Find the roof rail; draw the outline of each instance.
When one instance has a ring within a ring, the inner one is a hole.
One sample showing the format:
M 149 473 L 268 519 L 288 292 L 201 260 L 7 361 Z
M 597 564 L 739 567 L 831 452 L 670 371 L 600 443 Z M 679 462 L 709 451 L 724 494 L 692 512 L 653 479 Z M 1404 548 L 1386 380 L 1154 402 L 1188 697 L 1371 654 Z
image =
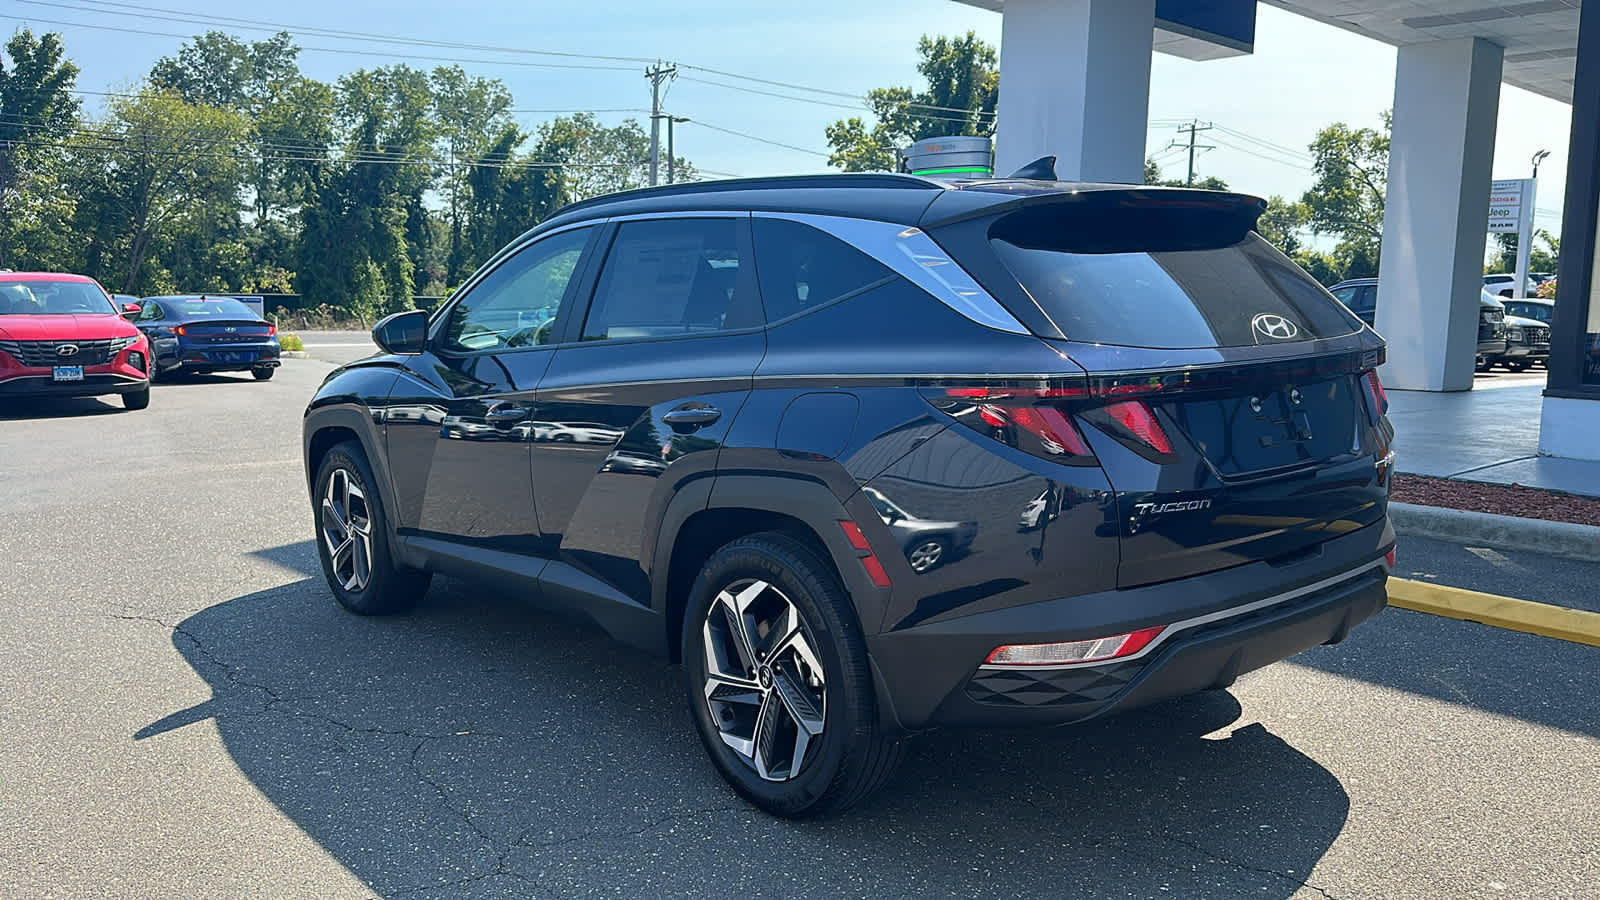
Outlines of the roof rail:
M 768 189 L 860 187 L 869 188 L 943 190 L 949 185 L 919 176 L 891 173 L 839 173 L 824 174 L 743 178 L 681 183 L 634 189 L 606 194 L 571 203 L 553 212 L 549 218 L 598 205 L 634 199 L 680 195 Z

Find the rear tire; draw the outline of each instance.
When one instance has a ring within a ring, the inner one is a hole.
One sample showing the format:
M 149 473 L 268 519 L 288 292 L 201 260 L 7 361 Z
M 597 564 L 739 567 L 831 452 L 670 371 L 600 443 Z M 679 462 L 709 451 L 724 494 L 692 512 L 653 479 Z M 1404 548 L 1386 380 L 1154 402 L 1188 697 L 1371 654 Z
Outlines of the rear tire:
M 326 579 L 335 598 L 346 610 L 363 615 L 386 615 L 410 610 L 427 590 L 431 574 L 396 566 L 389 548 L 390 524 L 375 486 L 377 482 L 358 442 L 348 441 L 334 446 L 321 461 L 315 483 L 314 523 L 318 553 Z
M 1515 373 L 1519 373 L 1527 370 L 1530 365 L 1527 361 L 1508 361 L 1503 364 L 1508 370 Z
M 123 393 L 121 397 L 124 408 L 131 411 L 142 410 L 149 406 L 150 398 L 150 389 L 147 385 L 144 389 L 134 392 Z
M 714 552 L 691 588 L 682 633 L 685 686 L 692 717 L 707 752 L 721 775 L 746 800 L 775 816 L 797 818 L 840 811 L 861 801 L 886 783 L 903 754 L 903 740 L 880 721 L 864 640 L 853 607 L 831 568 L 806 545 L 786 535 L 769 532 L 741 538 Z
M 256 367 L 250 371 L 255 380 L 262 381 L 270 380 L 276 371 L 276 367 Z

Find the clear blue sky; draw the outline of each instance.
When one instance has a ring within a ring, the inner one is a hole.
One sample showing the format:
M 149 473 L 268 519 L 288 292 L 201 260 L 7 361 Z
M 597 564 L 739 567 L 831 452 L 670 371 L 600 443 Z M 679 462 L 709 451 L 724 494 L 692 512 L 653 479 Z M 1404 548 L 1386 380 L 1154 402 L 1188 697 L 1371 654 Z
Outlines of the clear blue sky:
M 607 122 L 642 116 L 650 99 L 641 64 L 437 48 L 409 48 L 310 33 L 311 28 L 605 56 L 655 58 L 856 96 L 878 85 L 917 85 L 915 43 L 922 34 L 958 34 L 971 29 L 998 46 L 1001 16 L 949 0 L 812 0 L 802 3 L 720 0 L 545 2 L 494 0 L 403 0 L 387 3 L 378 15 L 369 4 L 291 0 L 248 6 L 191 0 L 149 0 L 153 7 L 71 0 L 0 0 L 0 30 L 22 25 L 63 32 L 83 90 L 118 90 L 138 81 L 156 58 L 176 52 L 184 37 L 218 26 L 243 38 L 261 38 L 275 29 L 201 21 L 206 17 L 233 16 L 289 27 L 303 47 L 302 70 L 327 81 L 353 69 L 402 61 L 429 68 L 455 56 L 470 73 L 502 78 L 515 96 L 519 120 L 529 127 L 556 114 L 545 110 L 637 110 L 601 113 Z M 1395 50 L 1385 45 L 1261 5 L 1253 56 L 1198 63 L 1156 54 L 1153 69 L 1148 150 L 1158 154 L 1175 137 L 1175 122 L 1197 116 L 1258 140 L 1213 130 L 1197 168 L 1251 194 L 1298 196 L 1310 183 L 1303 150 L 1318 128 L 1333 121 L 1376 126 L 1379 113 L 1391 105 Z M 665 108 L 676 115 L 802 149 L 787 149 L 689 124 L 678 127 L 678 152 L 704 170 L 740 176 L 825 170 L 824 126 L 851 113 L 848 98 L 686 71 L 669 89 Z M 1565 169 L 1570 110 L 1567 105 L 1506 86 L 1501 99 L 1494 177 L 1526 177 L 1532 152 L 1543 147 L 1554 151 L 1541 169 L 1540 226 L 1556 226 Z M 560 62 L 621 67 L 614 70 L 535 68 L 529 62 Z M 1184 161 L 1175 153 L 1160 157 L 1168 172 L 1179 172 Z M 770 96 L 711 85 L 708 80 L 786 96 Z M 97 98 L 86 95 L 86 109 L 97 109 Z

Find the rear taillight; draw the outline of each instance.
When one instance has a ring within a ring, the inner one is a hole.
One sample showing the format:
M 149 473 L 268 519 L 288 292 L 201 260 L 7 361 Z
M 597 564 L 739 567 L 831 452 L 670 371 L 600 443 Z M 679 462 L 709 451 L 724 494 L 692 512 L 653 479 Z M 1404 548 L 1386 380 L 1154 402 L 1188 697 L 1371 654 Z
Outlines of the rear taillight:
M 1362 383 L 1369 402 L 1369 409 L 1375 422 L 1387 413 L 1389 406 L 1386 394 L 1376 371 L 1372 370 L 1365 373 L 1362 377 Z
M 276 324 L 269 323 L 267 332 L 268 336 L 275 336 L 277 333 L 277 328 Z
M 938 408 L 974 430 L 1024 452 L 1067 465 L 1092 465 L 1096 463 L 1093 452 L 1065 404 L 1086 397 L 1086 390 L 1077 387 L 1016 388 L 945 387 L 924 389 L 924 396 Z
M 1142 444 L 1160 454 L 1169 455 L 1173 453 L 1173 447 L 1170 439 L 1156 418 L 1154 412 L 1146 402 L 1136 400 L 1120 402 L 1106 407 L 1105 412 Z
M 186 326 L 182 325 L 177 325 L 173 330 L 174 334 L 177 335 L 182 336 L 187 334 Z

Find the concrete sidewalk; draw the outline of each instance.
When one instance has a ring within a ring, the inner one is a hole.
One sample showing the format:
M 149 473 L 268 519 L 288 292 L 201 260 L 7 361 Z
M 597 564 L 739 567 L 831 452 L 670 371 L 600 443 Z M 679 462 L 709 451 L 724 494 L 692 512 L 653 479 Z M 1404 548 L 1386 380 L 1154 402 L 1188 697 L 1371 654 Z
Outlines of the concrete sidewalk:
M 1545 376 L 1542 370 L 1534 373 L 1478 375 L 1472 392 L 1443 393 L 1389 390 L 1389 417 L 1396 430 L 1397 467 L 1399 472 L 1502 484 L 1515 484 L 1600 497 L 1600 462 L 1538 456 L 1538 438 Z

